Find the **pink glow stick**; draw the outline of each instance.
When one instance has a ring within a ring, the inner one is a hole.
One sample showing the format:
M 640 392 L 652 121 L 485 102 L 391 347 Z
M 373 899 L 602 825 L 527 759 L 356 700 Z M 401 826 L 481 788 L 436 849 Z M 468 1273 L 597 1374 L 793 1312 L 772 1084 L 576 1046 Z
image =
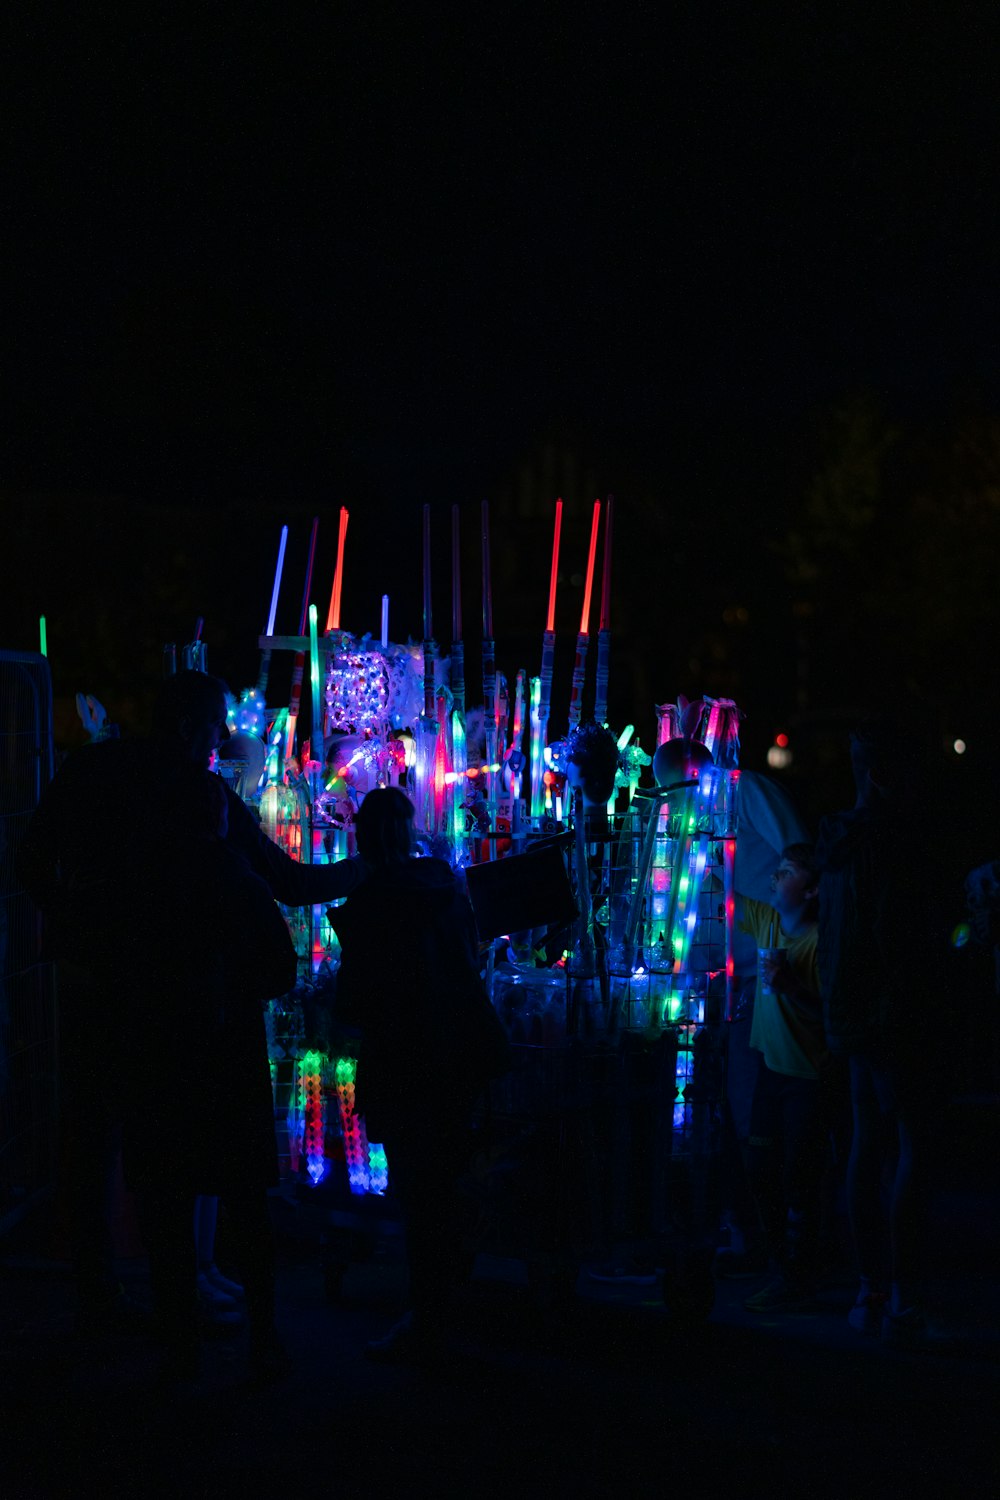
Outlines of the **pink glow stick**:
M 592 516 L 592 522 L 587 569 L 583 604 L 580 629 L 580 634 L 584 636 L 589 635 L 589 622 L 593 581 L 595 568 L 597 542 L 600 518 L 600 501 L 595 499 Z
M 337 559 L 330 604 L 325 630 L 340 629 L 341 602 L 345 543 L 349 514 L 347 507 L 341 506 L 339 516 L 339 525 Z
M 546 629 L 548 633 L 554 633 L 555 617 L 556 590 L 558 575 L 558 560 L 563 504 L 562 499 L 558 497 L 556 504 L 553 547 L 547 620 Z

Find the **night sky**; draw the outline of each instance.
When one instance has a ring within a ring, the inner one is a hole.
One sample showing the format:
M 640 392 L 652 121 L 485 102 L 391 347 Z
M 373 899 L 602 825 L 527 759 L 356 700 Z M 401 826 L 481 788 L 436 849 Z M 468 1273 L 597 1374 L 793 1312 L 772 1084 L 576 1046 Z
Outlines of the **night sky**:
M 793 709 L 792 623 L 829 611 L 840 560 L 806 599 L 788 562 L 787 533 L 823 455 L 830 412 L 861 402 L 901 438 L 875 525 L 912 531 L 928 464 L 942 471 L 968 411 L 985 431 L 999 409 L 996 10 L 966 6 L 924 18 L 891 6 L 457 6 L 447 23 L 422 7 L 376 6 L 208 7 L 193 18 L 157 7 L 159 19 L 21 14 L 8 101 L 16 174 L 7 213 L 6 412 L 2 485 L 8 533 L 3 646 L 33 647 L 38 613 L 49 614 L 57 694 L 91 683 L 128 698 L 128 680 L 155 669 L 156 638 L 184 639 L 203 613 L 216 669 L 235 679 L 252 674 L 281 524 L 291 524 L 285 630 L 296 624 L 310 517 L 321 514 L 318 602 L 328 597 L 339 504 L 351 506 L 344 624 L 376 630 L 381 592 L 394 596 L 394 634 L 419 633 L 420 505 L 434 505 L 439 621 L 447 623 L 446 530 L 451 503 L 464 508 L 469 636 L 478 634 L 474 530 L 482 497 L 496 509 L 498 661 L 511 673 L 540 644 L 553 499 L 568 500 L 562 631 L 574 632 L 589 503 L 614 490 L 622 555 L 615 577 L 620 718 L 683 691 L 734 689 L 762 746 Z M 818 658 L 798 710 L 817 716 L 838 674 Z M 750 618 L 745 645 L 715 641 L 723 611 L 741 606 Z M 821 535 L 809 566 L 826 571 Z

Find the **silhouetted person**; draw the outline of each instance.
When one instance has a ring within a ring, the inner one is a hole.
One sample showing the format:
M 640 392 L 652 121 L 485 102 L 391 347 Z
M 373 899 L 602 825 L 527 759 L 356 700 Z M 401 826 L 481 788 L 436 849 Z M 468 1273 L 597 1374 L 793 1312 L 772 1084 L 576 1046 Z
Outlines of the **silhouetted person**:
M 110 1202 L 122 1120 L 122 1081 L 129 1061 L 124 1044 L 129 1013 L 140 1000 L 145 957 L 141 935 L 148 900 L 149 880 L 169 818 L 172 784 L 193 766 L 205 768 L 213 751 L 228 740 L 226 690 L 220 679 L 187 670 L 163 681 L 149 739 L 108 740 L 86 746 L 69 757 L 43 795 L 26 832 L 19 868 L 25 887 L 46 913 L 48 936 L 58 962 L 61 1114 L 69 1155 L 66 1172 L 82 1330 L 130 1326 L 135 1320 L 114 1271 L 110 1225 Z M 269 841 L 240 799 L 227 787 L 228 846 L 240 852 L 274 897 L 288 905 L 311 905 L 345 896 L 362 875 L 357 861 L 323 866 L 300 865 Z
M 853 809 L 823 819 L 816 851 L 821 865 L 819 955 L 826 1035 L 832 1053 L 849 1058 L 853 1125 L 847 1184 L 849 1215 L 860 1280 L 850 1325 L 895 1343 L 915 1343 L 925 1336 L 926 1326 L 915 1283 L 922 1269 L 925 1144 L 936 1101 L 938 1060 L 933 1017 L 940 995 L 945 946 L 937 931 L 948 916 L 936 891 L 941 864 L 931 835 L 941 814 L 928 800 L 921 801 L 923 766 L 914 743 L 914 727 L 873 719 L 863 723 L 851 734 L 850 749 L 857 794 Z M 892 1125 L 898 1151 L 886 1223 L 881 1201 L 885 1123 Z
M 787 847 L 772 874 L 769 904 L 737 894 L 737 924 L 753 937 L 758 949 L 782 951 L 782 959 L 763 959 L 754 1007 L 750 1044 L 759 1060 L 751 1107 L 748 1164 L 750 1180 L 764 1228 L 769 1256 L 782 1275 L 746 1301 L 752 1311 L 796 1311 L 812 1306 L 815 1292 L 822 1183 L 830 1113 L 826 1093 L 829 1059 L 824 1037 L 817 959 L 818 872 L 812 845 L 796 843 Z
M 138 1193 L 156 1310 L 167 1349 L 165 1374 L 192 1378 L 198 1370 L 197 1254 L 192 1230 L 195 1199 L 199 1194 L 220 1195 L 228 1211 L 235 1254 L 241 1268 L 250 1324 L 252 1368 L 259 1375 L 278 1374 L 281 1362 L 274 1307 L 274 1251 L 266 1189 L 279 1181 L 272 1098 L 262 1000 L 289 991 L 296 979 L 296 957 L 286 924 L 264 881 L 250 872 L 246 859 L 226 842 L 228 808 L 224 785 L 218 776 L 194 768 L 173 782 L 171 816 L 158 849 L 142 928 L 145 954 L 141 1005 L 135 1006 L 128 1024 L 130 1060 L 125 1097 L 124 1158 L 127 1184 Z
M 413 858 L 413 806 L 399 789 L 389 788 L 370 791 L 360 805 L 355 824 L 359 854 L 370 872 L 366 881 L 330 916 L 343 949 L 336 1006 L 341 1019 L 362 1028 L 357 1101 L 370 1138 L 385 1144 L 391 1190 L 399 1195 L 404 1219 L 409 1270 L 411 1313 L 386 1338 L 368 1347 L 373 1357 L 394 1357 L 431 1350 L 439 1343 L 450 1297 L 460 1278 L 462 1251 L 456 1184 L 469 1156 L 469 1124 L 473 1104 L 488 1079 L 506 1066 L 507 1042 L 480 980 L 477 937 L 471 906 L 446 862 L 435 858 Z
M 726 1029 L 727 1071 L 724 1116 L 724 1201 L 729 1221 L 729 1245 L 716 1259 L 719 1274 L 741 1274 L 767 1268 L 767 1254 L 747 1178 L 751 1104 L 758 1073 L 758 1055 L 751 1045 L 758 976 L 756 942 L 737 927 L 733 937 L 734 979 L 734 1010 Z M 812 841 L 788 792 L 769 777 L 745 768 L 740 774 L 739 821 L 735 868 L 736 888 L 747 897 L 766 904 L 771 900 L 771 877 L 785 847 Z

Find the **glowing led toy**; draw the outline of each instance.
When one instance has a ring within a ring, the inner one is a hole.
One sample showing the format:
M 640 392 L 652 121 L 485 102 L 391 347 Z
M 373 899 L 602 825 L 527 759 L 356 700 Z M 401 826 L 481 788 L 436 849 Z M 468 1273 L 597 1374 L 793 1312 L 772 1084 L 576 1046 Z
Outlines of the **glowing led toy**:
M 531 741 L 531 815 L 534 820 L 544 815 L 543 752 L 547 737 L 555 647 L 555 615 L 559 552 L 563 502 L 560 497 L 556 502 L 548 609 L 546 627 L 543 637 L 542 655 L 537 697 L 532 679 Z
M 679 1028 L 677 1058 L 675 1068 L 675 1099 L 673 1111 L 673 1125 L 675 1132 L 686 1132 L 691 1122 L 692 1104 L 688 1095 L 693 1082 L 694 1068 L 693 1037 L 695 1028 L 683 1026 Z
M 356 1059 L 348 1057 L 339 1057 L 334 1062 L 334 1077 L 340 1115 L 345 1158 L 350 1190 L 355 1195 L 384 1192 L 388 1181 L 388 1171 L 384 1149 L 379 1145 L 369 1145 L 363 1121 L 356 1113 L 355 1104 Z
M 297 1173 L 304 1155 L 307 1173 L 314 1186 L 321 1181 L 326 1171 L 324 1144 L 326 1111 L 326 1103 L 323 1089 L 324 1057 L 319 1051 L 309 1050 L 296 1060 L 288 1119 L 288 1134 L 290 1154 L 293 1171 Z
M 241 690 L 239 702 L 231 711 L 231 719 L 230 727 L 239 732 L 264 736 L 266 712 L 264 698 L 257 686 Z M 227 714 L 227 722 L 230 722 L 230 714 Z
M 388 1184 L 388 1164 L 386 1154 L 383 1146 L 379 1144 L 369 1143 L 368 1148 L 369 1192 L 379 1195 L 385 1194 Z
M 386 658 L 379 652 L 348 652 L 337 654 L 327 674 L 325 690 L 328 733 L 345 733 L 353 731 L 376 731 L 388 718 L 390 695 L 390 673 Z
M 446 783 L 464 782 L 467 774 L 467 753 L 465 719 L 464 714 L 455 709 L 452 714 L 451 726 L 452 730 L 452 754 L 453 770 L 444 774 Z M 451 811 L 451 832 L 457 856 L 465 853 L 466 822 L 462 796 L 456 791 L 452 794 Z

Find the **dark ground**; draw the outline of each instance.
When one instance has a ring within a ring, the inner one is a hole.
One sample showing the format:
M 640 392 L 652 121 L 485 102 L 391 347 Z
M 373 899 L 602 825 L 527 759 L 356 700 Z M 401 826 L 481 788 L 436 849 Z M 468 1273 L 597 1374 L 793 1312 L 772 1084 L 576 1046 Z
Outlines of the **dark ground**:
M 523 1263 L 479 1258 L 447 1368 L 379 1367 L 360 1357 L 366 1340 L 383 1332 L 401 1308 L 402 1278 L 398 1238 L 385 1236 L 373 1257 L 349 1267 L 338 1303 L 326 1298 L 322 1241 L 325 1213 L 285 1192 L 275 1205 L 280 1244 L 280 1319 L 294 1363 L 294 1377 L 263 1392 L 245 1382 L 243 1337 L 209 1342 L 199 1385 L 167 1397 L 155 1389 L 156 1350 L 140 1341 L 74 1339 L 72 1285 L 51 1214 L 39 1213 L 0 1245 L 4 1435 L 0 1492 L 6 1500 L 82 1493 L 205 1496 L 356 1492 L 360 1495 L 581 1496 L 659 1491 L 712 1496 L 725 1487 L 745 1495 L 872 1496 L 887 1492 L 994 1497 L 1000 1490 L 996 1424 L 1000 1346 L 1000 1212 L 996 1191 L 996 1100 L 965 1105 L 956 1145 L 935 1163 L 929 1297 L 937 1338 L 921 1352 L 896 1352 L 853 1332 L 844 1321 L 854 1287 L 848 1273 L 831 1276 L 813 1313 L 763 1317 L 744 1311 L 743 1299 L 760 1281 L 720 1281 L 710 1319 L 687 1333 L 671 1321 L 657 1287 L 604 1287 L 581 1274 L 573 1301 L 559 1310 L 530 1288 Z M 139 1301 L 148 1295 L 144 1260 L 134 1255 L 122 1261 L 123 1280 Z

